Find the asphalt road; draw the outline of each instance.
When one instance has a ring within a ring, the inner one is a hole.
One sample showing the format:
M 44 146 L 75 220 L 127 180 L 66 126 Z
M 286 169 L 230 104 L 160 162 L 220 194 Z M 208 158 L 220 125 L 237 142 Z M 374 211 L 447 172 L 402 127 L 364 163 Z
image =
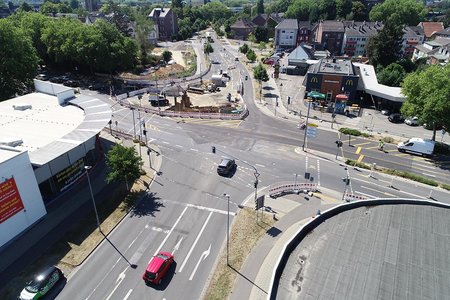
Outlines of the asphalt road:
M 297 129 L 297 122 L 268 117 L 260 113 L 253 100 L 252 81 L 244 81 L 246 105 L 251 113 L 243 122 L 216 121 L 215 126 L 189 123 L 178 123 L 174 120 L 153 115 L 134 113 L 134 123 L 132 112 L 113 103 L 113 125 L 130 133 L 139 132 L 138 117 L 145 120 L 149 141 L 160 146 L 163 162 L 160 175 L 151 186 L 151 191 L 77 271 L 71 275 L 57 299 L 195 299 L 199 298 L 225 239 L 227 215 L 227 203 L 223 193 L 229 193 L 231 202 L 230 210 L 233 215 L 238 211 L 238 205 L 248 198 L 253 199 L 253 169 L 246 164 L 254 165 L 260 174 L 259 188 L 281 181 L 303 181 L 305 172 L 310 173 L 314 182 L 323 187 L 340 192 L 347 192 L 367 198 L 386 197 L 421 198 L 432 197 L 438 201 L 449 202 L 448 193 L 401 179 L 345 167 L 340 160 L 335 160 L 337 133 L 319 129 L 316 139 L 310 139 L 307 145 L 312 153 L 298 151 L 303 142 L 303 132 Z M 361 154 L 365 154 L 365 160 L 411 170 L 427 167 L 428 172 L 441 172 L 426 161 L 391 154 L 389 146 L 384 154 L 373 148 L 373 143 L 357 146 L 368 141 L 354 138 L 349 146 L 344 142 L 343 152 L 346 157 L 357 159 Z M 174 252 L 176 264 L 160 287 L 146 287 L 141 277 L 149 259 L 160 250 Z M 230 179 L 216 175 L 216 168 L 223 153 L 236 157 L 238 166 L 236 173 Z M 216 53 L 214 59 L 225 59 L 236 65 L 235 77 L 249 75 L 241 62 L 231 62 L 232 52 L 226 51 L 227 56 Z M 347 188 L 341 179 L 348 176 L 352 180 Z M 217 146 L 218 154 L 211 154 L 211 145 Z M 359 154 L 355 153 L 360 146 Z

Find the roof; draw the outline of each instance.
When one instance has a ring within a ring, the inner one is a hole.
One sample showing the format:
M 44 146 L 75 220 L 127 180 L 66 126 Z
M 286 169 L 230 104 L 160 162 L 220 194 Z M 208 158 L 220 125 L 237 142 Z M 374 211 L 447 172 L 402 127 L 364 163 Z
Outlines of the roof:
M 450 243 L 450 209 L 443 206 L 400 204 L 384 204 L 386 205 L 366 206 L 344 211 L 330 218 L 316 226 L 298 243 L 290 254 L 276 288 L 276 299 L 440 299 L 450 299 L 450 293 L 448 281 L 450 271 L 449 247 Z
M 309 21 L 298 21 L 298 27 L 299 29 L 303 28 L 307 28 L 309 31 L 311 28 L 311 22 Z
M 443 22 L 421 22 L 417 25 L 424 29 L 425 36 L 428 38 L 432 36 L 434 34 L 432 33 L 438 32 L 444 29 Z
M 254 28 L 255 26 L 252 22 L 247 19 L 239 19 L 241 20 L 237 20 L 234 24 L 229 27 L 231 28 Z
M 380 84 L 378 82 L 375 71 L 373 66 L 359 63 L 352 63 L 355 67 L 356 75 L 357 73 L 360 77 L 358 86 L 358 90 L 360 84 L 362 85 L 361 89 L 365 90 L 366 93 L 396 102 L 404 102 L 406 98 L 401 92 L 401 87 L 392 87 Z
M 287 29 L 291 29 L 298 30 L 298 23 L 296 19 L 284 19 L 283 21 L 278 24 L 275 28 L 276 29 L 280 30 Z
M 308 54 L 302 46 L 301 45 L 294 49 L 288 56 L 288 61 L 295 60 L 307 60 L 310 58 Z
M 434 39 L 434 43 L 439 46 L 445 46 L 450 44 L 450 38 L 442 37 L 437 37 Z
M 425 33 L 424 34 L 424 29 L 422 27 L 418 26 L 406 26 L 407 30 L 410 30 L 414 32 L 415 34 L 420 35 L 424 35 Z
M 436 34 L 441 35 L 450 36 L 450 27 L 448 27 L 438 32 L 436 32 Z
M 376 35 L 380 29 L 381 30 L 384 26 L 384 25 L 378 22 L 351 22 L 344 27 L 346 37 L 352 37 L 356 36 L 369 37 Z
M 154 8 L 151 12 L 149 16 L 151 18 L 157 17 L 161 18 L 165 18 L 170 11 L 172 9 L 168 8 Z
M 334 59 L 328 59 L 324 58 L 326 59 L 321 59 L 318 64 L 313 65 L 312 72 L 315 73 L 328 73 L 337 74 L 354 75 L 354 73 L 352 65 L 350 60 Z
M 344 26 L 343 22 L 339 21 L 331 20 L 326 20 L 324 21 L 320 21 L 319 26 L 320 27 L 322 28 L 322 32 L 344 32 Z
M 13 148 L 22 151 L 28 151 L 31 163 L 35 165 L 43 165 L 77 147 L 96 135 L 105 127 L 111 118 L 111 109 L 108 104 L 96 98 L 84 95 L 74 96 L 74 90 L 61 85 L 35 80 L 36 92 L 17 97 L 0 103 L 0 140 L 12 138 L 21 139 L 23 143 Z M 30 105 L 31 109 L 15 110 L 13 105 L 19 106 L 23 104 Z

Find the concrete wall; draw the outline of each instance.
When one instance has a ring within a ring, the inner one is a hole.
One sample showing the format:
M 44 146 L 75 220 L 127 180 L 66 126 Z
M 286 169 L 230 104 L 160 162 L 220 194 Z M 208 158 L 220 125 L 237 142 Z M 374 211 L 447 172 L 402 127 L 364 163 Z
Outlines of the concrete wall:
M 18 212 L 0 224 L 0 248 L 33 224 L 47 214 L 31 164 L 29 157 L 27 152 L 18 152 L 17 154 L 1 163 L 0 168 L 0 183 L 12 177 L 14 178 L 24 209 Z M 1 151 L 7 151 L 2 149 Z

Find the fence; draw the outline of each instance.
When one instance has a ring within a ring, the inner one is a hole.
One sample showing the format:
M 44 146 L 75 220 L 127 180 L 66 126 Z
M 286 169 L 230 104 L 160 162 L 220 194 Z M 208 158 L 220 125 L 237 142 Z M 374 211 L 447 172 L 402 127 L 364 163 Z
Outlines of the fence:
M 348 202 L 355 201 L 363 200 L 367 200 L 367 197 L 351 194 L 346 193 L 344 196 L 344 200 Z
M 285 183 L 278 183 L 269 187 L 268 193 L 271 198 L 275 198 L 281 196 L 285 194 L 293 193 L 297 193 L 300 191 L 304 190 L 313 191 L 317 191 L 317 184 L 315 183 L 299 183 L 287 182 Z

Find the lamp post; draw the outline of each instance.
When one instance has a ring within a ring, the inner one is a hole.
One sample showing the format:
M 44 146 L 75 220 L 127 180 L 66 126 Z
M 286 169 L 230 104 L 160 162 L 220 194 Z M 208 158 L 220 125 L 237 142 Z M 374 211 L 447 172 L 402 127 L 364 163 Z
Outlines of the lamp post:
M 226 232 L 227 246 L 226 258 L 227 262 L 227 266 L 229 266 L 229 223 L 230 205 L 230 195 L 229 195 L 225 193 L 222 195 L 227 198 L 227 228 Z
M 102 232 L 101 230 L 99 218 L 98 214 L 94 197 L 91 184 L 89 175 L 88 170 L 92 168 L 91 166 L 85 166 L 85 171 L 87 176 L 88 182 L 89 187 L 92 200 L 96 217 L 97 223 L 98 228 L 100 232 Z
M 133 124 L 133 128 L 134 134 L 133 139 L 137 138 L 136 137 L 136 133 L 135 122 L 134 110 L 136 110 L 132 107 L 130 108 L 132 112 Z
M 310 112 L 310 108 L 311 100 L 308 99 L 307 102 L 308 100 L 308 107 L 305 127 L 304 138 L 303 143 L 302 150 L 305 151 L 305 147 L 307 134 L 308 126 L 308 121 Z

